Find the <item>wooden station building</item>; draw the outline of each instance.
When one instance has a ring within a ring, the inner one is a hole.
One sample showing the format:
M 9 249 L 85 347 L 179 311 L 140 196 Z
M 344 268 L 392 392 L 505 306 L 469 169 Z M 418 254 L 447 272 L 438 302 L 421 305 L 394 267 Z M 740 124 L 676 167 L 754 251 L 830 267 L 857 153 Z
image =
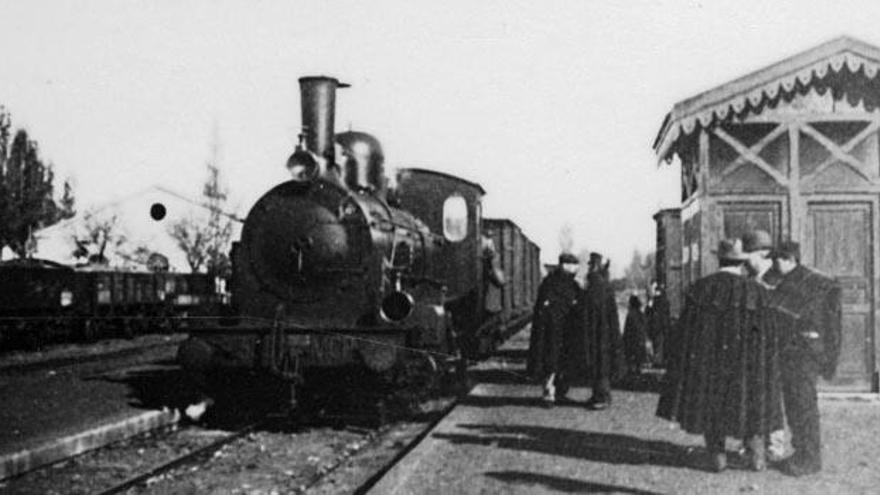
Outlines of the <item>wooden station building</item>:
M 843 338 L 837 376 L 833 381 L 820 383 L 820 390 L 836 392 L 878 392 L 877 374 L 880 343 L 877 328 L 880 305 L 880 143 L 880 48 L 844 36 L 675 104 L 663 122 L 653 147 L 660 160 L 670 161 L 677 158 L 681 163 L 680 259 L 665 262 L 680 265 L 681 290 L 700 277 L 717 270 L 717 261 L 713 253 L 720 239 L 737 237 L 752 229 L 765 229 L 776 239 L 790 238 L 801 243 L 802 263 L 835 277 L 843 288 Z

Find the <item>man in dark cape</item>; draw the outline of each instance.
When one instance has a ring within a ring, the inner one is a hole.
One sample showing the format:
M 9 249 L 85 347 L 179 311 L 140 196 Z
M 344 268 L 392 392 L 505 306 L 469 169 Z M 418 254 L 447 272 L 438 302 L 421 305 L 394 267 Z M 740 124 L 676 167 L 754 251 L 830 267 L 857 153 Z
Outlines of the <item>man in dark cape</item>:
M 766 289 L 770 295 L 769 300 L 772 301 L 775 287 L 780 282 L 780 276 L 773 268 L 774 262 L 769 256 L 774 246 L 771 235 L 765 230 L 758 229 L 745 233 L 742 238 L 743 249 L 748 258 L 746 266 L 747 276 Z M 767 457 L 774 462 L 782 459 L 785 451 L 784 430 L 781 428 L 770 433 L 766 439 Z M 769 342 L 770 346 L 778 353 L 779 349 L 779 331 L 767 337 L 778 339 L 774 342 Z M 781 383 L 781 377 L 773 377 L 774 383 Z
M 568 360 L 572 375 L 583 376 L 592 384 L 592 396 L 587 403 L 588 407 L 598 410 L 607 408 L 611 402 L 611 380 L 623 376 L 625 368 L 619 320 L 615 295 L 607 279 L 607 265 L 603 267 L 601 254 L 591 252 L 585 290 L 580 293 L 579 308 L 580 326 L 575 328 L 572 336 Z
M 741 241 L 724 241 L 719 244 L 718 254 L 721 270 L 696 281 L 689 290 L 679 324 L 669 337 L 667 371 L 657 410 L 658 417 L 678 422 L 684 431 L 704 435 L 714 471 L 726 469 L 725 436 L 735 437 L 748 442 L 752 456 L 750 460 L 753 469 L 764 469 L 766 464 L 763 440 L 769 433 L 782 427 L 781 394 L 778 378 L 777 355 L 773 347 L 776 333 L 767 304 L 767 291 L 755 281 L 744 276 L 743 265 L 747 256 L 742 252 Z
M 791 441 L 794 453 L 782 467 L 790 475 L 799 476 L 821 471 L 821 452 L 819 414 L 817 400 L 816 382 L 819 375 L 828 380 L 832 379 L 835 373 L 841 344 L 841 289 L 834 280 L 800 264 L 799 244 L 789 241 L 781 244 L 773 254 L 775 265 L 782 277 L 773 294 L 773 301 L 782 335 L 781 366 L 785 410 L 792 436 Z
M 540 286 L 533 314 L 529 353 L 528 370 L 530 376 L 544 383 L 544 401 L 549 406 L 556 402 L 557 396 L 564 396 L 569 386 L 565 370 L 565 356 L 564 349 L 567 345 L 567 338 L 571 332 L 570 328 L 575 323 L 574 312 L 575 306 L 580 289 L 574 278 L 580 261 L 571 253 L 562 253 L 559 258 L 559 266 L 543 280 Z
M 665 292 L 665 288 L 659 285 L 653 288 L 649 307 L 645 311 L 645 315 L 647 323 L 647 332 L 653 348 L 653 364 L 661 367 L 664 363 L 664 353 L 665 343 L 671 324 L 670 304 Z
M 641 301 L 637 295 L 634 294 L 629 297 L 629 304 L 626 316 L 623 334 L 623 341 L 624 353 L 627 367 L 627 371 L 630 376 L 636 376 L 640 374 L 641 368 L 647 361 L 646 342 L 646 320 L 645 316 L 641 311 Z

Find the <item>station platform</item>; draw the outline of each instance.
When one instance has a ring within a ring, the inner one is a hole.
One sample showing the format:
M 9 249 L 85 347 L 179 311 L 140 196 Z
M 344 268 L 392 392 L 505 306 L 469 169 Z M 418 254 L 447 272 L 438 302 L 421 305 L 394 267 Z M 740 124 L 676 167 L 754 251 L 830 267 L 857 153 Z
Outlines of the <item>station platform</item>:
M 121 367 L 101 368 L 107 364 L 97 363 L 82 367 L 35 370 L 25 373 L 0 373 L 0 480 L 21 474 L 35 468 L 159 427 L 177 422 L 180 416 L 172 406 L 180 383 L 179 369 L 169 360 L 171 356 L 145 354 L 142 358 L 126 363 Z
M 434 429 L 374 485 L 369 494 L 594 493 L 655 494 L 765 493 L 782 494 L 875 493 L 880 483 L 880 473 L 875 464 L 880 455 L 876 434 L 880 429 L 880 410 L 876 401 L 819 399 L 822 422 L 824 471 L 815 475 L 795 479 L 773 469 L 754 473 L 734 454 L 729 455 L 731 468 L 721 473 L 710 472 L 701 437 L 682 432 L 676 425 L 654 416 L 662 374 L 649 372 L 614 386 L 612 407 L 599 412 L 584 408 L 591 389 L 579 386 L 568 393 L 575 402 L 548 409 L 541 404 L 541 386 L 526 380 L 525 369 L 529 332 L 528 327 L 512 338 L 494 357 L 473 371 L 477 385 Z M 739 447 L 730 440 L 728 451 Z

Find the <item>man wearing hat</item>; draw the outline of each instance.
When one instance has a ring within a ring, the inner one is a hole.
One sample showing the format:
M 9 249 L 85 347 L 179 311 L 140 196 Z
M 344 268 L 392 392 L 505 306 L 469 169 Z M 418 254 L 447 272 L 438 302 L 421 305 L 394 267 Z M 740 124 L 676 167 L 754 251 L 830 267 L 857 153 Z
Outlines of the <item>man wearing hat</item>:
M 785 410 L 792 436 L 791 440 L 794 453 L 782 466 L 783 471 L 794 476 L 800 476 L 821 471 L 821 452 L 819 414 L 817 401 L 816 382 L 819 375 L 828 380 L 832 379 L 835 373 L 841 341 L 841 316 L 840 287 L 833 279 L 801 265 L 799 244 L 791 241 L 781 243 L 771 254 L 775 267 L 783 277 L 773 293 L 774 306 L 782 330 L 781 355 L 781 370 Z
M 625 368 L 622 341 L 615 294 L 608 280 L 609 262 L 603 262 L 603 257 L 598 253 L 590 253 L 585 289 L 580 296 L 579 307 L 580 331 L 573 335 L 570 346 L 572 373 L 585 378 L 591 382 L 592 394 L 586 406 L 597 411 L 605 409 L 611 404 L 611 380 L 625 374 Z
M 569 386 L 564 371 L 564 350 L 566 337 L 571 334 L 571 328 L 576 322 L 574 310 L 580 288 L 574 278 L 579 266 L 579 259 L 571 253 L 562 253 L 559 257 L 559 266 L 545 278 L 539 286 L 531 330 L 528 369 L 531 376 L 541 380 L 544 384 L 543 400 L 549 408 L 555 403 L 558 396 L 564 396 Z
M 718 271 L 696 281 L 689 289 L 678 327 L 670 336 L 667 371 L 656 414 L 660 417 L 678 422 L 685 431 L 704 436 L 713 471 L 726 470 L 725 438 L 729 436 L 747 441 L 751 448 L 750 464 L 753 469 L 760 470 L 765 467 L 763 440 L 769 432 L 782 428 L 781 399 L 778 394 L 774 397 L 766 357 L 762 351 L 763 335 L 769 326 L 766 308 L 767 291 L 752 279 L 745 276 L 745 264 L 749 256 L 743 251 L 741 239 L 720 241 L 717 253 L 720 267 Z
M 768 257 L 773 247 L 773 242 L 769 233 L 763 230 L 755 230 L 745 234 L 742 239 L 743 249 L 748 256 L 748 261 L 746 267 L 749 275 L 766 288 L 770 288 L 778 282 L 778 278 L 773 279 L 773 261 Z
M 766 289 L 772 291 L 781 279 L 781 275 L 773 268 L 774 262 L 769 256 L 773 247 L 773 242 L 769 233 L 763 230 L 755 230 L 747 233 L 742 237 L 743 249 L 749 257 L 746 265 L 748 276 Z M 763 345 L 769 361 L 768 366 L 773 376 L 778 376 L 779 372 L 778 353 L 779 349 L 778 332 L 764 334 L 765 339 Z M 772 461 L 777 461 L 782 459 L 784 455 L 784 429 L 780 428 L 770 434 L 766 439 L 767 454 Z M 778 381 L 774 379 L 770 386 L 778 386 Z M 773 395 L 781 397 L 781 391 L 777 390 Z

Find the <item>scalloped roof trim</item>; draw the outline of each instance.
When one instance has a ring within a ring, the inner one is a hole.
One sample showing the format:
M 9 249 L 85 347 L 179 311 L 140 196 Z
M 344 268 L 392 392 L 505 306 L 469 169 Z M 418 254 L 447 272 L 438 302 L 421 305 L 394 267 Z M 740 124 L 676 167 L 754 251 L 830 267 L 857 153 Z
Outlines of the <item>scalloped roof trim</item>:
M 682 135 L 690 135 L 698 126 L 707 127 L 716 119 L 723 120 L 732 112 L 739 114 L 749 107 L 756 107 L 766 100 L 775 100 L 782 92 L 791 93 L 799 83 L 807 88 L 827 75 L 829 69 L 838 74 L 845 67 L 854 74 L 862 70 L 867 78 L 874 79 L 880 69 L 880 48 L 848 37 L 842 37 L 700 94 L 677 103 L 665 118 L 654 144 L 654 148 L 660 160 L 666 159 L 673 146 Z

